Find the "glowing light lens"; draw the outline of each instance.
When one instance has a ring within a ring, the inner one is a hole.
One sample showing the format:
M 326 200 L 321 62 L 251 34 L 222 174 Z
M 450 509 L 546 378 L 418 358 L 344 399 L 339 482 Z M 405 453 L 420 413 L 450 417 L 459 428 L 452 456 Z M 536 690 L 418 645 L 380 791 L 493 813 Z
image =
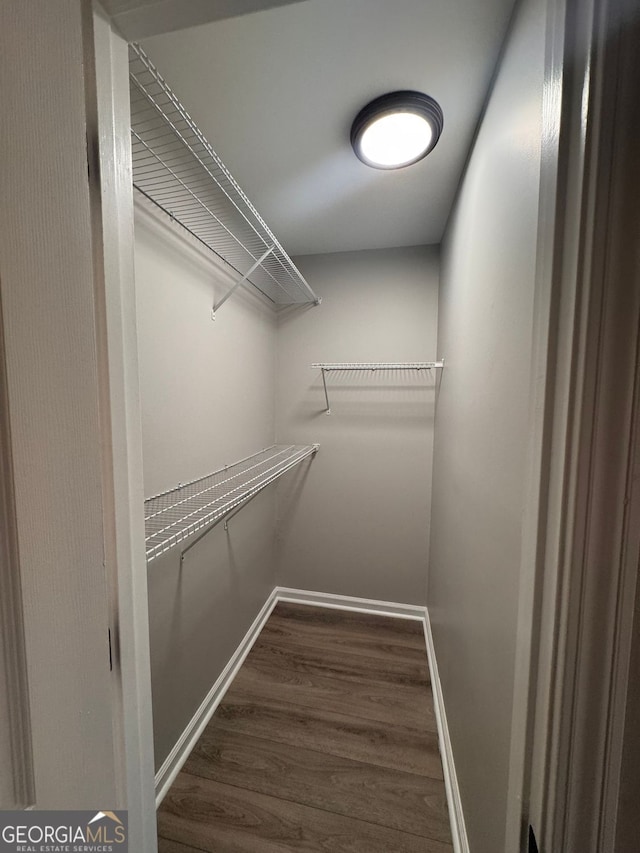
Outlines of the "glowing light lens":
M 419 158 L 428 149 L 433 137 L 432 125 L 422 116 L 408 112 L 399 112 L 385 115 L 374 121 L 363 133 L 360 142 L 360 149 L 364 158 L 373 164 L 383 167 L 401 167 Z

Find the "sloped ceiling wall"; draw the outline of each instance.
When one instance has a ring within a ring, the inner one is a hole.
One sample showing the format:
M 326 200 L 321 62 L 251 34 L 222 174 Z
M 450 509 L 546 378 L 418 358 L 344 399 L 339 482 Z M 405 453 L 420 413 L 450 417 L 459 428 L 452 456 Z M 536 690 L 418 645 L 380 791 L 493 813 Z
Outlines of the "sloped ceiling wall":
M 270 8 L 304 1 L 302 0 L 103 0 L 102 4 L 122 34 L 130 41 L 135 41 L 152 36 Z

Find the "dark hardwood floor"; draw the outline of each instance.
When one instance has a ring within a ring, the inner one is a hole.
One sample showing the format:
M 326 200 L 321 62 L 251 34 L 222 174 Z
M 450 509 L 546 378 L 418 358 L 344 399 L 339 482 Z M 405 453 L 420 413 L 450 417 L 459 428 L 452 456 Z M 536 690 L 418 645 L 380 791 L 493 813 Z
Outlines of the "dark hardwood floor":
M 284 853 L 290 851 L 334 853 L 453 853 L 423 633 L 420 622 L 280 602 L 274 610 L 238 674 L 158 811 L 159 853 Z

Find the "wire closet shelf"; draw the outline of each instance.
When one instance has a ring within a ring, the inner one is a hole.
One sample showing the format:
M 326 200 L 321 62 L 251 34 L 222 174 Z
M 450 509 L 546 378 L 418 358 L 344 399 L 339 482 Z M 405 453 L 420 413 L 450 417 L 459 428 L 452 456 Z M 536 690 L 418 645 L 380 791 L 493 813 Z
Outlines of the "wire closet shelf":
M 320 445 L 275 445 L 204 477 L 152 497 L 145 501 L 145 537 L 147 563 L 200 531 L 207 532 L 211 527 L 247 502 L 267 486 L 305 459 L 316 453 Z
M 390 363 L 386 362 L 368 363 L 312 363 L 312 368 L 321 369 L 326 406 L 325 414 L 331 415 L 328 389 L 326 381 L 326 374 L 333 372 L 382 372 L 427 371 L 444 367 L 444 360 L 435 362 L 406 362 Z
M 247 281 L 275 304 L 319 303 L 320 299 L 313 291 L 202 133 L 139 45 L 129 44 L 129 59 L 133 177 L 133 186 L 237 272 L 237 282 L 214 306 L 215 312 L 242 282 Z
M 329 372 L 338 371 L 379 370 L 383 371 L 404 370 L 429 370 L 435 368 L 442 368 L 445 362 L 439 361 L 437 362 L 427 362 L 371 363 L 313 363 L 311 368 L 317 368 Z

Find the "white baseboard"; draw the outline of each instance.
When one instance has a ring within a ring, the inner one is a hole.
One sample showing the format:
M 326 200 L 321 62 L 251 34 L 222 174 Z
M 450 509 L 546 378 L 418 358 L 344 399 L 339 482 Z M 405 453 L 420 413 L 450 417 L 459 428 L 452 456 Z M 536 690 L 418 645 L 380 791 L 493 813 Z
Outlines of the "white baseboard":
M 452 747 L 439 675 L 428 611 L 425 609 L 424 629 L 434 702 L 435 713 L 438 731 L 439 744 L 443 767 L 443 772 L 451 826 L 454 853 L 469 853 L 469 847 L 459 786 L 456 773 Z
M 469 853 L 469 848 L 443 698 L 427 607 L 281 587 L 275 587 L 227 665 L 201 704 L 157 774 L 155 780 L 156 806 L 159 806 L 232 682 L 271 613 L 278 602 L 298 603 L 364 613 L 383 615 L 420 621 L 423 625 L 432 686 L 439 741 L 451 827 L 454 853 Z
M 278 601 L 313 605 L 329 608 L 392 616 L 396 618 L 406 618 L 424 621 L 427 608 L 423 606 L 398 603 L 305 590 L 282 587 L 276 587 L 275 591 Z
M 263 606 L 226 666 L 205 698 L 155 776 L 156 808 L 159 806 L 187 759 L 190 753 L 230 686 L 277 602 L 276 589 L 274 589 Z

